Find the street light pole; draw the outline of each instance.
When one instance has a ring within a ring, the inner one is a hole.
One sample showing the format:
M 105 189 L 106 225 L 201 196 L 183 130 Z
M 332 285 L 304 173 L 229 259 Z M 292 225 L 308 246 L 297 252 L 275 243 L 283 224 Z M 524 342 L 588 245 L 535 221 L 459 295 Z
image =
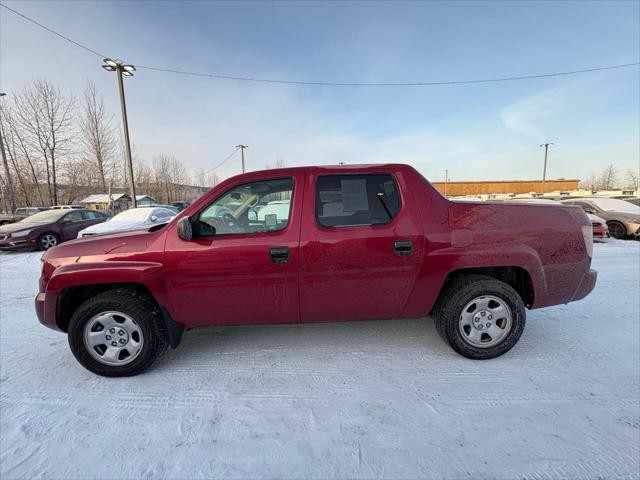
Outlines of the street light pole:
M 245 173 L 245 168 L 244 149 L 247 148 L 248 148 L 248 146 L 240 144 L 235 147 L 241 149 L 242 173 Z
M 446 198 L 447 194 L 448 178 L 448 169 L 445 169 L 445 180 L 444 195 Z
M 554 143 L 544 143 L 546 144 L 541 144 L 540 147 L 544 147 L 545 149 L 544 162 L 543 172 L 542 185 L 542 195 L 544 195 L 545 191 L 546 176 L 547 164 L 548 152 L 548 148 L 550 145 L 554 145 Z
M 8 213 L 14 214 L 16 207 L 15 193 L 6 155 L 3 136 L 3 130 L 0 126 L 0 150 L 6 179 L 7 189 L 9 197 L 9 206 L 12 211 Z M 0 93 L 0 97 L 3 97 L 7 94 L 3 93 Z
M 124 89 L 123 76 L 133 76 L 133 72 L 135 71 L 135 67 L 131 65 L 123 65 L 120 61 L 116 61 L 106 58 L 102 66 L 106 71 L 115 71 L 117 75 L 118 81 L 124 139 L 125 154 L 126 158 L 128 173 L 130 188 L 130 194 L 133 208 L 137 207 L 135 183 L 131 152 L 128 123 L 125 96 Z

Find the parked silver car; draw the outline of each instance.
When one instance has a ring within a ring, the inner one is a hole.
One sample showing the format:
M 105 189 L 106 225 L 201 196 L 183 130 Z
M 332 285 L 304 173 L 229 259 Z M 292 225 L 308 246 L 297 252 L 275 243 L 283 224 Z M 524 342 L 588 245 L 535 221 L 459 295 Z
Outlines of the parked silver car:
M 619 199 L 603 197 L 584 197 L 564 200 L 560 203 L 581 206 L 585 212 L 597 215 L 605 220 L 609 229 L 609 233 L 612 237 L 620 239 L 630 236 L 640 236 L 640 207 L 629 202 Z
M 116 215 L 104 223 L 98 224 L 82 230 L 78 234 L 78 238 L 84 238 L 92 236 L 103 235 L 133 231 L 149 228 L 156 225 L 167 223 L 176 216 L 178 212 L 171 208 L 151 206 L 145 206 L 127 210 Z

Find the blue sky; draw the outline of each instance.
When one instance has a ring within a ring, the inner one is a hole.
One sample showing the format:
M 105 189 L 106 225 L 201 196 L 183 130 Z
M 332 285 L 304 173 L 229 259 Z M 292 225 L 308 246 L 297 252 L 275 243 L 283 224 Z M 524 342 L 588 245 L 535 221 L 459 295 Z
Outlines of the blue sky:
M 640 168 L 640 75 L 638 67 L 570 76 L 488 84 L 393 88 L 274 85 L 199 78 L 142 70 L 126 82 L 131 136 L 138 157 L 149 160 L 160 153 L 176 154 L 191 171 L 216 165 L 239 143 L 248 144 L 247 168 L 258 169 L 280 157 L 288 165 L 394 161 L 411 163 L 431 180 L 442 180 L 446 168 L 453 180 L 540 178 L 543 153 L 538 144 L 553 141 L 548 176 L 585 179 L 612 163 L 622 172 Z M 488 78 L 555 72 L 640 61 L 640 2 L 321 2 L 19 2 L 2 0 L 6 4 L 93 49 L 129 63 L 203 72 L 309 81 L 383 82 L 430 81 Z M 34 78 L 48 78 L 66 92 L 80 95 L 88 78 L 94 81 L 116 115 L 119 111 L 115 77 L 101 70 L 99 58 L 67 43 L 3 9 L 0 13 L 0 88 L 10 94 Z M 239 172 L 239 159 L 233 159 L 217 171 L 223 178 Z

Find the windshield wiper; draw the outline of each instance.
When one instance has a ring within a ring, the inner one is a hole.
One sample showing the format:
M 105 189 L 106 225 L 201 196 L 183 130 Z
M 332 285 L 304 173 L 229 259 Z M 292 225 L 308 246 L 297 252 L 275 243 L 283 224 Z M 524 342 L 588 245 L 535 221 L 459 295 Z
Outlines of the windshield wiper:
M 386 204 L 386 203 L 383 197 L 384 197 L 384 193 L 380 192 L 376 194 L 377 197 L 381 203 L 384 209 L 387 214 L 390 221 L 392 220 L 392 216 L 390 211 Z

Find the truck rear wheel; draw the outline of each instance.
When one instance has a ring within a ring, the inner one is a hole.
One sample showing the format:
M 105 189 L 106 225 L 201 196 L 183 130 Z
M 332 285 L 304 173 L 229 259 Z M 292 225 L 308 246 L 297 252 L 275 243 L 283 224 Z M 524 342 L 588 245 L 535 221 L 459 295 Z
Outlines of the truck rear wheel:
M 159 311 L 156 305 L 142 294 L 130 289 L 114 289 L 102 293 L 88 300 L 79 307 L 73 315 L 69 323 L 68 338 L 73 355 L 85 368 L 96 374 L 109 377 L 137 375 L 147 368 L 167 349 L 168 343 L 167 333 Z
M 492 277 L 481 275 L 465 275 L 453 280 L 442 292 L 433 312 L 436 327 L 440 335 L 457 353 L 472 359 L 488 359 L 497 357 L 509 351 L 518 341 L 524 329 L 526 314 L 524 302 L 518 293 L 509 285 Z

